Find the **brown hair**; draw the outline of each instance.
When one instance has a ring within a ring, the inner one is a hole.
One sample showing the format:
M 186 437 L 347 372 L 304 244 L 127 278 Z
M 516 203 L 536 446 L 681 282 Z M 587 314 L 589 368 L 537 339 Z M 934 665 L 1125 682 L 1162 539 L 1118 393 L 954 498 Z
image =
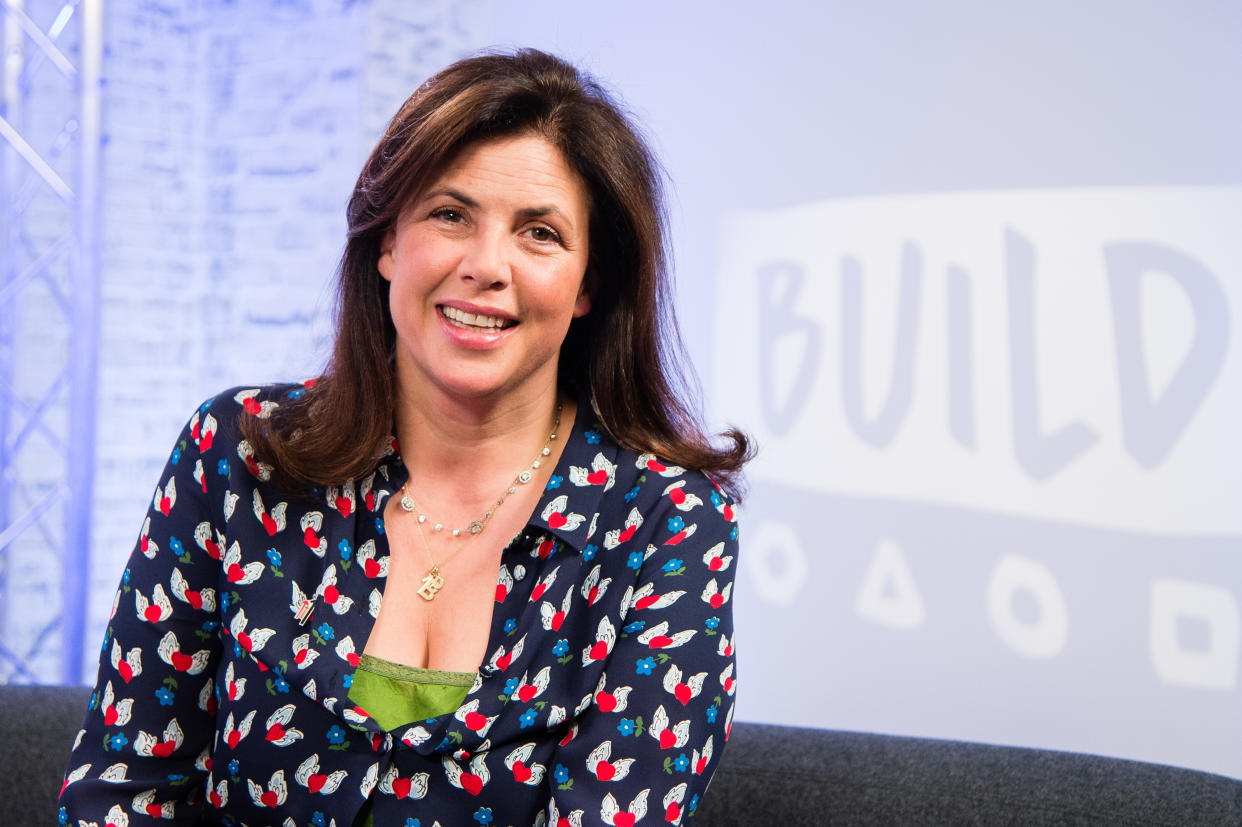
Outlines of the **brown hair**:
M 729 493 L 740 495 L 742 466 L 753 454 L 746 436 L 734 428 L 723 433 L 719 447 L 709 440 L 685 399 L 693 395 L 681 367 L 683 354 L 671 305 L 665 250 L 666 217 L 662 205 L 660 168 L 634 127 L 600 85 L 561 59 L 533 49 L 510 54 L 486 54 L 456 62 L 429 79 L 402 105 L 364 166 L 347 207 L 348 240 L 339 271 L 336 343 L 326 374 L 298 401 L 276 409 L 269 425 L 254 417 L 243 417 L 243 429 L 259 455 L 273 462 L 287 481 L 303 484 L 335 484 L 362 476 L 374 467 L 376 450 L 393 426 L 395 383 L 392 364 L 396 336 L 389 309 L 388 284 L 376 271 L 381 242 L 402 209 L 467 146 L 478 141 L 525 133 L 538 135 L 556 147 L 590 192 L 588 279 L 592 295 L 591 313 L 573 322 L 560 351 L 559 381 L 564 391 L 589 400 L 605 429 L 621 446 L 711 474 Z

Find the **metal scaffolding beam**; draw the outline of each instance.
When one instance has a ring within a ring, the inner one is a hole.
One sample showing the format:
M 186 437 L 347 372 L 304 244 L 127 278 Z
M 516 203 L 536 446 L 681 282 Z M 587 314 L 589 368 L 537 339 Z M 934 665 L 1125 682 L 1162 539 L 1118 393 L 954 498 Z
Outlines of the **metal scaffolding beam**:
M 99 340 L 99 200 L 101 128 L 102 0 L 0 0 L 0 210 L 0 471 L 0 680 L 81 683 L 84 658 L 95 447 L 97 349 Z

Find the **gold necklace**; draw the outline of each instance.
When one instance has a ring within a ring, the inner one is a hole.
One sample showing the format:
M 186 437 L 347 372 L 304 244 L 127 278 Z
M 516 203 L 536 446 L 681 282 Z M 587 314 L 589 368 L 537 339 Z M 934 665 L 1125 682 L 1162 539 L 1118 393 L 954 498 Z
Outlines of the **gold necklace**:
M 494 513 L 519 486 L 531 482 L 542 463 L 542 458 L 549 455 L 551 443 L 556 439 L 556 433 L 561 421 L 562 404 L 558 402 L 551 432 L 537 455 L 527 468 L 518 473 L 510 484 L 490 508 L 479 518 L 471 522 L 463 529 L 451 529 L 451 535 L 458 538 L 464 530 L 468 534 L 467 542 L 481 532 Z M 408 488 L 408 479 L 401 489 L 402 496 L 399 502 L 402 509 L 415 514 L 417 529 L 431 566 L 422 579 L 418 593 L 425 601 L 432 601 L 445 584 L 440 571 L 440 565 L 445 565 L 466 546 L 460 546 L 440 564 L 436 563 L 423 529 L 423 523 L 427 521 L 427 516 L 420 512 Z M 443 523 L 435 522 L 432 531 L 441 532 L 444 528 Z

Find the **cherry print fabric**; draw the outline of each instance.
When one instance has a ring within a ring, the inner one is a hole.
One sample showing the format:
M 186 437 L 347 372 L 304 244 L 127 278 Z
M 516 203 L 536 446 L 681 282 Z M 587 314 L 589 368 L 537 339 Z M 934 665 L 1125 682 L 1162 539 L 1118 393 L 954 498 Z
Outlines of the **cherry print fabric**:
M 567 825 L 684 823 L 698 807 L 727 738 L 735 691 L 731 593 L 738 549 L 732 501 L 705 475 L 617 447 L 582 404 L 560 460 L 528 525 L 503 552 L 485 662 L 457 712 L 386 731 L 348 699 L 353 674 L 381 604 L 388 563 L 382 508 L 408 475 L 392 446 L 364 479 L 297 497 L 277 488 L 238 430 L 240 416 L 261 416 L 305 391 L 301 385 L 230 389 L 196 410 L 174 448 L 122 580 L 105 635 L 97 681 L 61 794 L 60 823 L 74 825 L 208 824 L 348 826 L 371 797 L 376 825 Z

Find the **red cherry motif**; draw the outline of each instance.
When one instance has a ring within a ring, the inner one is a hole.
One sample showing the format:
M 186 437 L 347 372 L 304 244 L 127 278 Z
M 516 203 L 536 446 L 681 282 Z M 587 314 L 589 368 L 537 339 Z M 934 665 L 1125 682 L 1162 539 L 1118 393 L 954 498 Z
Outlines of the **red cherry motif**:
M 165 758 L 171 755 L 176 747 L 175 741 L 166 741 L 157 744 L 152 747 L 152 754 L 157 757 Z
M 612 764 L 606 761 L 601 761 L 597 763 L 595 770 L 597 778 L 602 781 L 610 781 L 614 776 L 616 771 Z
M 173 652 L 171 658 L 173 667 L 178 671 L 187 671 L 192 667 L 193 663 L 192 657 L 181 652 Z
M 381 570 L 380 564 L 373 558 L 369 558 L 364 561 L 364 571 L 367 577 L 374 578 L 380 574 Z
M 674 695 L 685 707 L 692 698 L 692 692 L 689 686 L 684 683 L 678 683 L 674 689 Z
M 286 735 L 286 729 L 279 723 L 274 723 L 268 730 L 265 737 L 269 741 L 278 741 Z
M 278 527 L 274 519 L 269 514 L 263 513 L 261 520 L 264 528 L 269 536 L 273 536 L 277 533 Z
M 214 432 L 209 431 L 204 433 L 199 443 L 200 452 L 204 453 L 210 450 L 213 442 Z
M 154 623 L 159 622 L 161 615 L 161 609 L 156 605 L 151 603 L 144 611 L 144 618 L 148 621 Z
M 335 504 L 337 510 L 341 513 L 343 517 L 349 517 L 352 509 L 352 503 L 350 499 L 344 496 L 336 497 Z
M 495 595 L 495 602 L 500 603 L 504 603 L 508 592 L 506 584 L 501 583 L 496 586 Z
M 663 749 L 668 749 L 676 746 L 676 736 L 671 729 L 665 729 L 660 734 L 659 739 L 660 747 Z
M 601 640 L 596 642 L 591 648 L 589 654 L 590 659 L 595 660 L 602 660 L 607 656 L 608 652 L 607 642 Z
M 392 783 L 393 793 L 399 799 L 406 798 L 409 794 L 411 790 L 412 784 L 410 779 L 397 777 Z
M 487 722 L 486 717 L 475 711 L 471 711 L 466 714 L 464 721 L 465 725 L 470 729 L 474 731 L 481 731 Z
M 667 470 L 665 465 L 654 459 L 650 459 L 647 463 L 647 469 L 657 472 L 662 472 Z
M 160 501 L 159 509 L 165 516 L 169 515 L 171 507 L 171 500 L 167 496 L 163 496 Z
M 548 521 L 549 527 L 553 529 L 558 529 L 565 525 L 567 521 L 564 515 L 560 512 L 554 512 L 549 516 Z
M 593 485 L 601 485 L 606 483 L 608 478 L 607 470 L 599 469 L 588 474 L 586 478 L 588 482 Z
M 677 487 L 679 488 L 673 488 L 669 493 L 670 498 L 674 504 L 679 505 L 684 504 L 686 497 L 683 488 Z
M 530 701 L 537 693 L 537 688 L 530 684 L 523 684 L 519 689 L 517 693 L 519 700 L 525 703 Z
M 304 533 L 304 542 L 306 546 L 312 549 L 317 549 L 320 543 L 319 538 L 315 532 L 314 528 L 308 526 Z
M 611 712 L 617 707 L 617 700 L 613 694 L 601 691 L 597 693 L 596 700 L 597 705 L 600 710 L 606 712 Z
M 246 412 L 254 415 L 258 415 L 262 409 L 260 404 L 252 397 L 248 397 L 243 402 L 243 408 Z
M 276 792 L 268 790 L 263 793 L 260 798 L 260 799 L 264 807 L 275 808 L 278 803 L 278 798 Z
M 521 761 L 516 761 L 513 766 L 513 772 L 515 779 L 520 783 L 524 783 L 530 779 L 532 775 L 531 770 Z
M 469 773 L 463 773 L 461 776 L 462 787 L 473 796 L 477 796 L 481 791 L 483 785 L 480 776 Z

